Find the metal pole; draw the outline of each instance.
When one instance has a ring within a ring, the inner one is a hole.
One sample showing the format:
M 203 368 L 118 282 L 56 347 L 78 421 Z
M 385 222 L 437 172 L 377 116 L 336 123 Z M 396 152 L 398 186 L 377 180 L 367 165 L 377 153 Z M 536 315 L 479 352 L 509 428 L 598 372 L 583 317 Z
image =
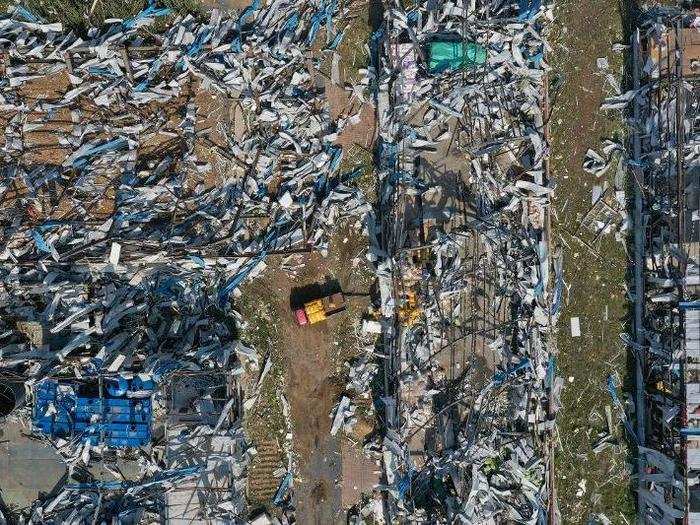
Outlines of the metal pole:
M 645 246 L 644 231 L 643 198 L 644 171 L 636 165 L 632 170 L 635 178 L 634 183 L 634 264 L 635 310 L 635 340 L 639 347 L 643 347 L 645 342 L 643 325 L 644 303 L 644 290 L 643 271 Z M 643 446 L 645 442 L 645 403 L 643 371 L 645 357 L 643 351 L 635 352 L 635 385 L 636 429 L 639 445 Z M 640 34 L 638 28 L 632 36 L 634 89 L 638 90 L 640 86 Z M 641 493 L 643 482 L 644 461 L 639 453 L 637 459 L 638 480 L 637 485 L 637 520 L 640 525 L 644 523 L 643 499 Z M 634 101 L 633 112 L 635 125 L 632 132 L 634 157 L 637 162 L 641 157 L 641 140 L 637 129 L 640 117 L 639 103 Z

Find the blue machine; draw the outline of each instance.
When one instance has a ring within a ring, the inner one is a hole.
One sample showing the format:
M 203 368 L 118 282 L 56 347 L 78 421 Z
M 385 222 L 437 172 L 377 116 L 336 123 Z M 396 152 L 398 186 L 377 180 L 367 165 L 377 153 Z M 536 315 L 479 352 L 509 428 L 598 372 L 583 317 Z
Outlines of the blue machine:
M 131 379 L 119 378 L 114 385 L 108 382 L 105 395 L 101 398 L 93 394 L 81 394 L 81 385 L 74 382 L 61 382 L 51 379 L 42 381 L 35 389 L 35 404 L 33 414 L 33 421 L 36 429 L 55 438 L 76 439 L 96 445 L 102 443 L 117 448 L 138 447 L 151 441 L 152 402 L 150 396 L 155 387 L 152 381 L 142 381 L 137 378 Z M 139 397 L 128 397 L 137 392 Z M 55 410 L 49 410 L 52 404 Z

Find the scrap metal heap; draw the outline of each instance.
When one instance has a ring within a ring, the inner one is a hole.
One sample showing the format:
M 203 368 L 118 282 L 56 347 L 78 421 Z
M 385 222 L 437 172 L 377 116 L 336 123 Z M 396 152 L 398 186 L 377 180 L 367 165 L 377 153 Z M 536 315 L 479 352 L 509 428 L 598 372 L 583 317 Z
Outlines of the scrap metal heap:
M 20 394 L 12 417 L 33 418 L 36 432 L 52 442 L 69 465 L 68 482 L 30 510 L 33 523 L 78 523 L 116 519 L 120 523 L 137 523 L 145 515 L 167 514 L 181 518 L 244 519 L 247 511 L 244 494 L 247 463 L 253 452 L 240 426 L 244 393 L 235 377 L 258 370 L 256 351 L 241 344 L 239 330 L 243 323 L 231 299 L 243 282 L 264 270 L 266 256 L 327 248 L 327 229 L 341 215 L 362 216 L 368 208 L 359 192 L 346 186 L 339 169 L 343 151 L 333 144 L 340 129 L 332 120 L 317 71 L 341 39 L 332 22 L 342 13 L 334 0 L 256 0 L 238 16 L 223 16 L 215 9 L 206 23 L 191 16 L 176 17 L 152 4 L 131 20 L 109 20 L 82 38 L 18 8 L 0 20 L 1 67 L 0 102 L 5 129 L 0 194 L 0 376 L 26 388 L 28 405 L 22 406 Z M 128 447 L 118 453 L 138 456 L 140 479 L 100 481 L 87 474 L 90 463 L 115 447 Z M 223 401 L 213 403 L 210 389 L 189 397 L 178 391 L 176 407 L 169 387 L 175 379 L 197 374 L 205 382 L 216 374 L 225 374 Z M 176 484 L 193 492 L 188 500 L 163 496 Z M 157 17 L 169 16 L 163 30 L 153 26 Z M 195 416 L 175 418 L 188 406 Z
M 639 444 L 639 515 L 644 517 L 644 522 L 657 524 L 700 523 L 700 424 L 700 327 L 698 314 L 700 306 L 700 177 L 698 152 L 700 148 L 700 59 L 699 18 L 692 13 L 673 9 L 652 10 L 633 38 L 635 89 L 627 99 L 633 100 L 632 142 L 635 154 L 630 162 L 637 193 L 635 225 L 636 243 L 636 298 L 635 342 L 630 341 L 637 369 L 636 427 L 634 438 Z
M 540 2 L 462 1 L 421 2 L 407 9 L 401 1 L 385 2 L 382 27 L 373 35 L 373 65 L 368 76 L 375 93 L 379 125 L 378 149 L 380 194 L 371 256 L 376 266 L 381 294 L 382 341 L 380 346 L 383 389 L 376 394 L 382 407 L 383 440 L 368 446 L 383 458 L 384 519 L 388 522 L 535 523 L 552 512 L 550 493 L 551 433 L 561 381 L 555 380 L 552 329 L 561 306 L 563 286 L 560 270 L 550 277 L 553 256 L 548 237 L 548 208 L 553 185 L 548 178 L 546 27 L 552 16 L 551 7 Z

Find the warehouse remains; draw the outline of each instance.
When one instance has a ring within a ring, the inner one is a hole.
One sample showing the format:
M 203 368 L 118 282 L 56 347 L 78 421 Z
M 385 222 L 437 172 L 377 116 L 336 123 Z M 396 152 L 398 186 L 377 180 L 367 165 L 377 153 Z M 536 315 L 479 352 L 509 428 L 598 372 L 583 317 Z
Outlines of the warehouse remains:
M 371 4 L 370 64 L 349 84 L 339 68 L 348 4 L 334 0 L 256 0 L 236 14 L 211 11 L 208 20 L 175 14 L 153 1 L 131 20 L 109 20 L 81 37 L 18 6 L 0 20 L 0 116 L 4 123 L 0 219 L 0 417 L 56 451 L 65 465 L 65 476 L 16 514 L 29 523 L 139 522 L 198 523 L 265 523 L 336 519 L 345 509 L 328 507 L 352 475 L 358 486 L 341 491 L 350 522 L 539 523 L 558 520 L 552 478 L 555 423 L 562 381 L 557 378 L 553 332 L 564 301 L 560 249 L 550 241 L 550 200 L 554 187 L 549 171 L 547 30 L 552 7 L 541 0 L 430 1 L 407 7 L 399 0 Z M 366 245 L 360 250 L 375 274 L 368 307 L 357 327 L 359 347 L 340 369 L 343 387 L 322 376 L 310 388 L 299 375 L 321 373 L 333 363 L 314 344 L 332 345 L 325 323 L 333 323 L 357 306 L 336 284 L 315 294 L 295 288 L 295 273 L 308 264 L 318 273 L 343 220 L 348 220 Z M 281 332 L 293 363 L 281 372 L 270 348 L 248 343 L 248 322 L 238 305 L 245 285 L 267 278 L 285 279 L 267 322 Z M 344 169 L 344 147 L 371 113 L 376 117 L 376 134 L 367 129 L 361 143 L 373 147 L 376 202 L 369 202 L 358 181 L 364 168 Z M 265 401 L 267 384 L 275 373 L 283 376 L 275 396 L 284 420 L 279 434 L 251 439 L 247 418 Z M 317 408 L 304 405 L 331 406 L 325 441 L 299 427 L 306 416 L 318 431 Z M 330 89 L 342 90 L 346 108 L 330 107 Z M 274 319 L 281 305 L 289 302 L 288 320 Z
M 117 518 L 123 524 L 165 513 L 172 522 L 185 522 L 191 518 L 230 519 L 246 516 L 246 467 L 256 452 L 242 430 L 245 398 L 255 392 L 246 386 L 261 380 L 267 370 L 255 351 L 242 343 L 239 333 L 244 324 L 232 301 L 242 284 L 264 270 L 267 257 L 326 249 L 329 227 L 342 215 L 362 216 L 366 207 L 359 192 L 345 185 L 347 175 L 338 172 L 343 150 L 333 144 L 342 127 L 332 121 L 315 76 L 325 54 L 310 54 L 322 27 L 327 54 L 341 41 L 332 24 L 340 8 L 333 2 L 275 2 L 264 7 L 260 1 L 230 19 L 213 10 L 207 23 L 189 16 L 177 18 L 159 35 L 145 30 L 170 11 L 152 4 L 132 20 L 110 20 L 83 39 L 18 8 L 0 22 L 4 75 L 0 92 L 5 133 L 3 138 L 1 287 L 0 370 L 7 387 L 2 400 L 3 414 L 18 421 L 32 420 L 35 434 L 55 446 L 69 469 L 61 483 L 27 512 L 33 521 L 61 523 Z M 122 460 L 137 464 L 136 475 L 127 479 L 115 463 Z M 101 468 L 113 474 L 104 479 L 96 474 Z
M 697 368 L 700 356 L 700 328 L 698 324 L 700 247 L 700 181 L 698 169 L 698 132 L 700 44 L 697 27 L 698 18 L 691 12 L 674 9 L 651 10 L 631 41 L 634 54 L 634 91 L 630 97 L 633 120 L 630 168 L 635 182 L 635 334 L 629 345 L 635 359 L 637 384 L 635 440 L 638 444 L 638 487 L 639 511 L 647 523 L 676 523 L 683 519 L 695 524 L 700 521 L 700 508 L 697 497 L 700 463 L 695 452 L 700 445 L 697 428 L 698 386 Z
M 508 521 L 535 523 L 556 512 L 550 492 L 552 433 L 560 383 L 555 377 L 555 363 L 550 348 L 553 326 L 562 305 L 563 276 L 549 269 L 557 255 L 549 242 L 549 199 L 552 189 L 547 167 L 547 91 L 544 30 L 552 12 L 533 1 L 514 6 L 500 2 L 460 3 L 430 3 L 406 10 L 400 2 L 388 2 L 372 43 L 373 66 L 367 77 L 377 102 L 379 137 L 377 143 L 380 188 L 376 225 L 370 238 L 381 298 L 379 309 L 382 334 L 380 345 L 382 384 L 377 393 L 383 427 L 382 437 L 366 446 L 382 459 L 385 500 L 373 519 L 478 523 Z

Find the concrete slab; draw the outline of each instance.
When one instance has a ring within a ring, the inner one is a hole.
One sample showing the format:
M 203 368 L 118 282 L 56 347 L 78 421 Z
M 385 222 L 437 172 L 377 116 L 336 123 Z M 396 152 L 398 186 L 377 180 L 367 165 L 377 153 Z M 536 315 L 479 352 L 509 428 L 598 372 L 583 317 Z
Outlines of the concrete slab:
M 53 448 L 38 440 L 28 438 L 23 434 L 30 430 L 17 423 L 5 422 L 0 427 L 1 434 L 0 439 L 0 489 L 2 493 L 2 497 L 6 504 L 22 507 L 30 505 L 38 496 L 40 492 L 50 492 L 66 472 L 66 467 L 62 460 Z

